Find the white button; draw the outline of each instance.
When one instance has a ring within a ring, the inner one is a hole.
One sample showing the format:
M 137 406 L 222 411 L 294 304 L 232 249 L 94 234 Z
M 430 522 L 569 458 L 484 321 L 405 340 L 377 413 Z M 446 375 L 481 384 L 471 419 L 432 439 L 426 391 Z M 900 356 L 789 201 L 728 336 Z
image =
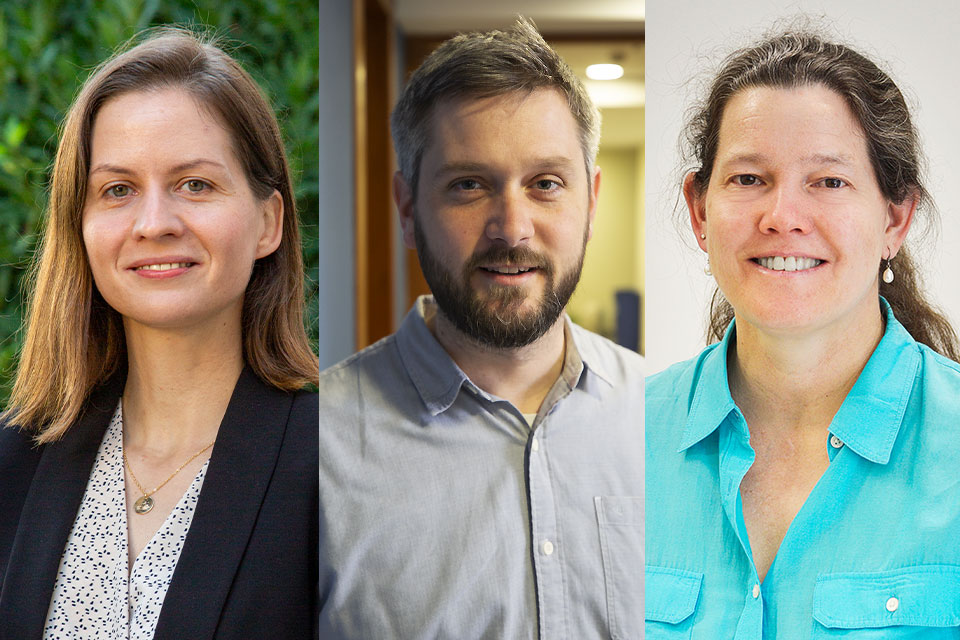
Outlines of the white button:
M 760 585 L 756 583 L 753 587 L 752 591 L 752 595 L 754 599 L 758 598 L 760 594 Z
M 830 446 L 836 449 L 842 448 L 844 444 L 842 440 L 835 435 L 831 435 L 830 440 Z
M 898 598 L 894 597 L 890 597 L 887 601 L 885 606 L 888 611 L 892 613 L 896 611 L 899 606 L 899 602 Z
M 552 555 L 554 548 L 554 544 L 548 540 L 543 542 L 542 548 L 545 555 Z
M 537 438 L 533 437 L 531 444 L 531 447 L 533 452 L 538 452 L 540 448 L 539 442 Z

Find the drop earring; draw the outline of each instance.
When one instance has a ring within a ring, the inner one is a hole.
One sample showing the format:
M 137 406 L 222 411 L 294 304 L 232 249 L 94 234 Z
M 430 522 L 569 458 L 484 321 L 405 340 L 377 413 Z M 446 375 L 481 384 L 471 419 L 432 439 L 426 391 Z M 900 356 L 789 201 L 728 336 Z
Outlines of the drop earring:
M 709 257 L 708 258 L 707 256 L 705 265 L 703 269 L 703 273 L 708 276 L 713 276 L 712 272 L 710 268 Z
M 886 268 L 882 274 L 882 279 L 885 283 L 889 284 L 893 282 L 895 277 L 893 272 L 890 266 L 890 258 L 887 258 L 887 264 Z

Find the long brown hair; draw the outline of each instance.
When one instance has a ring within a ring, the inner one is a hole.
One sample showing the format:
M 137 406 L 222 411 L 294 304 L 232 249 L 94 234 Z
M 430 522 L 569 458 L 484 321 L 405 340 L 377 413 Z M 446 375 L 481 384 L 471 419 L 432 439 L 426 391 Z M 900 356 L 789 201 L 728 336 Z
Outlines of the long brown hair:
M 818 83 L 834 91 L 844 99 L 864 133 L 873 169 L 881 191 L 890 202 L 901 203 L 909 196 L 917 199 L 917 209 L 935 217 L 936 211 L 929 193 L 922 183 L 922 158 L 918 136 L 903 96 L 891 78 L 869 59 L 845 45 L 828 42 L 816 34 L 799 31 L 790 31 L 766 39 L 754 46 L 739 50 L 726 59 L 711 85 L 707 100 L 693 111 L 685 130 L 683 146 L 694 175 L 694 187 L 701 196 L 706 192 L 716 156 L 721 119 L 727 103 L 738 92 L 751 87 L 790 88 Z M 892 283 L 885 283 L 880 276 L 886 265 L 885 261 L 878 264 L 879 292 L 890 304 L 895 315 L 915 339 L 954 360 L 960 360 L 957 335 L 945 317 L 926 300 L 911 251 L 905 242 L 892 263 L 896 275 Z M 720 340 L 734 315 L 734 310 L 718 288 L 711 299 L 707 343 Z
M 32 294 L 29 299 L 25 338 L 9 407 L 4 416 L 9 422 L 37 431 L 37 442 L 56 441 L 78 417 L 90 392 L 124 365 L 126 355 L 122 317 L 103 300 L 94 283 L 82 235 L 81 224 L 88 179 L 92 125 L 99 109 L 109 100 L 124 93 L 162 87 L 181 88 L 219 117 L 230 133 L 235 152 L 255 197 L 265 199 L 278 190 L 284 205 L 282 239 L 277 251 L 256 261 L 244 297 L 242 315 L 244 359 L 261 379 L 280 389 L 295 390 L 318 380 L 319 362 L 311 350 L 303 322 L 303 272 L 299 231 L 290 173 L 278 124 L 270 105 L 252 78 L 208 37 L 165 26 L 132 41 L 97 68 L 87 80 L 66 115 L 53 169 L 46 226 L 31 272 Z

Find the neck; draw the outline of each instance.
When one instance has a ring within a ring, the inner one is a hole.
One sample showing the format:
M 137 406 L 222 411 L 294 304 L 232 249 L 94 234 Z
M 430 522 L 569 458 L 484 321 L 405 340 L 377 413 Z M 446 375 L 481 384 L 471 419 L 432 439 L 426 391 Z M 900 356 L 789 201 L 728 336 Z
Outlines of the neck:
M 562 371 L 565 346 L 565 339 L 563 315 L 539 338 L 529 345 L 513 349 L 499 349 L 483 345 L 460 331 L 438 311 L 428 326 L 442 346 L 473 383 L 485 391 L 510 402 L 523 413 L 536 413 L 543 401 Z
M 243 361 L 238 319 L 237 327 L 192 332 L 166 331 L 125 325 L 128 360 L 128 376 L 123 394 L 125 446 L 138 450 L 172 454 L 184 450 L 195 450 L 214 440 L 224 413 L 243 366 Z
M 730 389 L 734 399 L 749 424 L 762 424 L 778 430 L 804 431 L 811 429 L 825 431 L 881 339 L 883 332 L 883 320 L 878 311 L 874 310 L 864 317 L 828 332 L 799 336 L 770 336 L 745 323 L 737 323 L 736 347 L 728 356 Z

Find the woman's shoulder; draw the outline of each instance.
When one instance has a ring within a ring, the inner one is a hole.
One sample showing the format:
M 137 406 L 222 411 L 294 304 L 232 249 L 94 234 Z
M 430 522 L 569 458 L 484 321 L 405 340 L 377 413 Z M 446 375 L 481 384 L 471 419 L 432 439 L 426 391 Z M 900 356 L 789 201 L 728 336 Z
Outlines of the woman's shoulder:
M 934 405 L 954 408 L 953 416 L 960 414 L 960 363 L 950 359 L 933 350 L 926 345 L 918 343 L 921 359 L 918 374 L 918 380 L 923 387 L 923 396 L 924 404 L 928 406 Z
M 34 475 L 42 453 L 42 447 L 36 446 L 30 433 L 10 425 L 3 421 L 0 425 L 0 481 L 3 485 L 3 489 L 0 493 L 0 580 L 5 573 L 5 566 L 27 494 L 33 481 Z
M 703 371 L 703 364 L 714 355 L 722 343 L 715 343 L 706 347 L 695 357 L 674 364 L 661 371 L 646 378 L 646 398 L 648 402 L 656 398 L 664 397 L 675 398 L 683 394 L 683 390 L 690 390 L 697 384 Z
M 292 403 L 287 426 L 287 437 L 284 439 L 298 447 L 302 447 L 307 454 L 312 451 L 315 456 L 319 446 L 319 397 L 317 392 L 308 390 L 303 390 L 292 393 Z
M 14 469 L 21 467 L 25 464 L 34 466 L 39 459 L 42 449 L 35 443 L 32 433 L 17 426 L 9 424 L 5 419 L 0 419 L 0 477 L 4 478 L 5 483 L 11 480 L 9 473 Z

